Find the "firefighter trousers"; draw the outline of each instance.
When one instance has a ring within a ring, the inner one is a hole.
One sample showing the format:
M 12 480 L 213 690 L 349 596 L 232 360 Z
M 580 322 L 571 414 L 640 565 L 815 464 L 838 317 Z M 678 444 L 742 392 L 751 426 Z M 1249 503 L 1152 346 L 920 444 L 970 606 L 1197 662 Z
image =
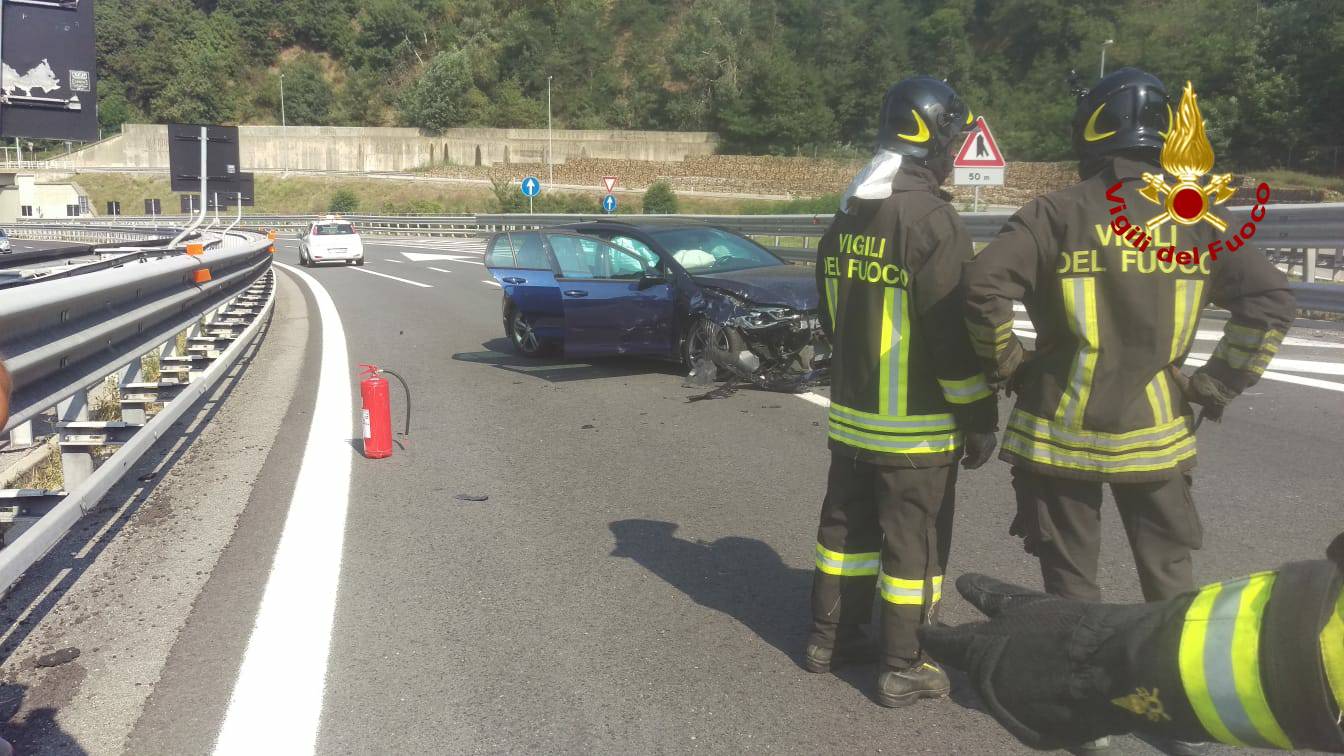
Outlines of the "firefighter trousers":
M 900 468 L 870 464 L 833 452 L 818 532 L 812 600 L 813 643 L 833 644 L 840 625 L 860 625 L 870 621 L 875 592 L 882 600 L 882 654 L 885 665 L 901 670 L 916 663 L 921 656 L 915 629 L 922 623 L 934 621 L 950 550 L 957 469 L 956 464 L 924 469 Z
M 1101 541 L 1100 513 L 1102 501 L 1102 483 L 1051 477 L 1019 467 L 1013 469 L 1013 484 L 1018 504 L 1019 522 L 1014 525 L 1025 536 L 1027 549 L 1038 556 L 1046 592 L 1062 597 L 1088 601 L 1100 601 L 1101 593 L 1096 581 Z M 1132 551 L 1145 601 L 1165 600 L 1195 589 L 1191 553 L 1202 546 L 1202 528 L 1190 491 L 1191 479 L 1175 470 L 1170 478 L 1155 482 L 1110 484 Z

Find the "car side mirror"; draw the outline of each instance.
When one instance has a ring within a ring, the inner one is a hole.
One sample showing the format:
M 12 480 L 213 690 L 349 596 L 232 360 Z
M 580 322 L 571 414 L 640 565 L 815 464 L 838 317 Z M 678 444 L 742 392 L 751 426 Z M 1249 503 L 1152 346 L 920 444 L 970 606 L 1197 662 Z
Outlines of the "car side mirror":
M 639 279 L 637 288 L 642 291 L 655 286 L 667 283 L 667 277 L 657 272 L 647 272 Z

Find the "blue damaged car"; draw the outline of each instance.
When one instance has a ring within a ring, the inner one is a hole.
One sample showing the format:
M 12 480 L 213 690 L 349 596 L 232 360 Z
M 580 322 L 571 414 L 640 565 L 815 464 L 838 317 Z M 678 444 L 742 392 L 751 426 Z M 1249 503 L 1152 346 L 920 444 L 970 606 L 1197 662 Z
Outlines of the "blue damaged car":
M 488 242 L 484 263 L 503 290 L 504 332 L 518 352 L 529 357 L 561 351 L 567 358 L 606 355 L 645 355 L 681 360 L 695 377 L 735 377 L 773 390 L 798 390 L 824 375 L 818 368 L 829 355 L 829 346 L 818 324 L 818 296 L 812 269 L 788 264 L 749 238 L 720 228 L 677 221 L 647 221 L 635 223 L 591 222 L 554 229 L 509 231 L 494 235 Z

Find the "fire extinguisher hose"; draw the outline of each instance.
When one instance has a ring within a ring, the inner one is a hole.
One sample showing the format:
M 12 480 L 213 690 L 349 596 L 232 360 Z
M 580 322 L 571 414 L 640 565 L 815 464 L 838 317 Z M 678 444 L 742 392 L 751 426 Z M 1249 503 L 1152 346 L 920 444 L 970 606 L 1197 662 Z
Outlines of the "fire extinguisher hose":
M 408 385 L 404 378 L 392 370 L 384 368 L 379 368 L 380 372 L 394 376 L 403 387 L 406 404 L 406 418 L 405 431 L 402 436 L 409 439 L 411 420 L 411 399 Z

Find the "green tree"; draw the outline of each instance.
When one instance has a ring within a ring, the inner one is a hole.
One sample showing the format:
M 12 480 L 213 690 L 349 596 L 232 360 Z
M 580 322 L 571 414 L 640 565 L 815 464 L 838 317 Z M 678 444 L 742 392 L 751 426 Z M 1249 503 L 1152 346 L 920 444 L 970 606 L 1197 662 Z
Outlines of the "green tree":
M 439 52 L 414 84 L 406 90 L 399 103 L 402 123 L 438 133 L 446 129 L 467 124 L 478 112 L 481 102 L 469 96 L 476 91 L 464 52 Z
M 316 55 L 305 54 L 281 68 L 284 75 L 284 100 L 285 116 L 288 123 L 296 125 L 327 125 L 331 123 L 334 101 L 333 89 L 325 77 L 320 59 Z M 280 115 L 278 106 L 275 112 L 277 122 Z M 278 76 L 274 82 L 278 93 Z
M 679 212 L 679 200 L 669 183 L 660 181 L 652 184 L 645 191 L 642 203 L 642 211 L 647 214 L 675 214 Z
M 793 62 L 786 50 L 772 46 L 759 48 L 751 59 L 739 92 L 727 98 L 719 110 L 720 130 L 729 148 L 761 153 L 782 154 L 796 153 L 801 147 L 832 141 L 836 135 L 835 121 L 825 102 L 822 85 L 817 75 Z

